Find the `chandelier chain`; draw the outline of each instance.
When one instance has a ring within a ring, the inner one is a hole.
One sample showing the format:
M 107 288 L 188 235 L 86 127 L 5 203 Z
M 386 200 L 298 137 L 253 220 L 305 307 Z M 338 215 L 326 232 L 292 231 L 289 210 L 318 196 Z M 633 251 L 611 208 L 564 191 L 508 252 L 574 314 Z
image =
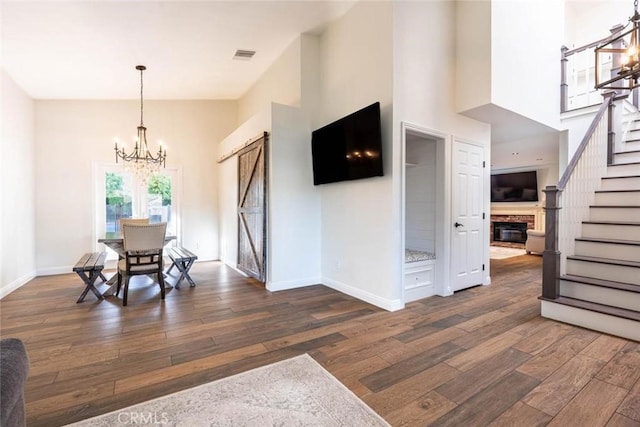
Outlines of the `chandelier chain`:
M 140 126 L 144 126 L 143 121 L 143 71 L 145 70 L 141 69 L 140 70 L 140 82 L 141 80 L 140 89 L 140 93 L 141 103 L 140 107 L 141 113 Z M 635 0 L 636 2 L 637 4 L 637 0 Z
M 634 0 L 634 10 L 635 14 L 638 14 L 638 0 Z

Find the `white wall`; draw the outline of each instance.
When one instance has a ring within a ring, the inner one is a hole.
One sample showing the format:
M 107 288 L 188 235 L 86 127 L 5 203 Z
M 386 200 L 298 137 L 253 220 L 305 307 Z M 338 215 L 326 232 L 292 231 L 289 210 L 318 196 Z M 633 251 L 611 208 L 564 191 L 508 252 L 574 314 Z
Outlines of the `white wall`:
M 2 103 L 0 153 L 0 299 L 34 277 L 36 272 L 35 251 L 36 240 L 35 235 L 35 206 L 34 201 L 35 187 L 33 158 L 35 153 L 34 118 L 34 102 L 12 79 L 2 68 L 0 84 Z
M 560 83 L 559 62 L 560 47 L 564 37 L 564 9 L 562 1 L 523 0 L 519 1 L 490 0 L 486 1 L 466 1 L 456 2 L 456 15 L 455 54 L 458 60 L 455 65 L 456 83 L 455 91 L 457 111 L 468 111 L 492 104 L 511 111 L 555 129 L 559 126 L 559 87 Z M 437 54 L 432 58 L 440 58 Z
M 82 253 L 92 250 L 96 244 L 93 234 L 93 211 L 92 166 L 94 162 L 114 162 L 113 137 L 130 140 L 135 134 L 139 119 L 139 103 L 135 101 L 45 101 L 36 101 L 36 221 L 37 244 L 36 259 L 39 274 L 67 272 Z M 234 101 L 145 101 L 145 124 L 148 128 L 147 136 L 152 147 L 156 147 L 157 140 L 162 140 L 168 150 L 167 166 L 181 167 L 183 172 L 181 195 L 182 208 L 180 212 L 182 228 L 181 243 L 199 256 L 199 260 L 218 259 L 217 180 L 216 143 L 221 140 L 235 127 L 237 106 Z
M 436 143 L 430 140 L 406 140 L 406 152 L 407 164 L 406 168 L 405 227 L 405 247 L 435 253 L 436 192 Z
M 393 70 L 393 4 L 389 2 L 358 2 L 340 19 L 329 26 L 320 39 L 321 65 L 321 95 L 320 124 L 326 124 L 376 101 L 381 102 L 384 177 L 321 185 L 322 210 L 321 219 L 322 283 L 388 309 L 401 308 L 401 289 L 398 276 L 393 267 L 393 258 L 400 248 L 393 246 L 392 188 L 393 160 L 392 122 Z
M 311 129 L 316 129 L 321 126 L 320 113 L 321 87 L 321 69 L 320 46 L 320 37 L 307 34 L 302 34 L 301 39 L 301 103 L 300 107 L 309 117 Z
M 269 246 L 271 262 L 268 289 L 272 291 L 316 284 L 320 283 L 321 254 L 320 249 L 320 218 L 321 208 L 320 189 L 313 186 L 310 134 L 309 122 L 304 113 L 296 108 L 273 104 L 272 143 L 270 147 L 270 161 L 269 175 L 271 185 L 269 189 L 269 217 L 270 231 Z
M 564 114 L 561 123 L 562 129 L 566 130 L 566 147 L 562 147 L 566 154 L 566 162 L 560 163 L 560 170 L 563 172 L 567 164 L 570 161 L 585 135 L 595 116 L 595 115 L 600 107 L 600 104 L 595 106 L 589 107 L 570 112 Z
M 564 10 L 562 1 L 541 1 L 537 0 L 507 1 L 492 0 L 491 5 L 491 27 L 492 99 L 495 104 L 556 129 L 559 125 L 560 76 L 559 67 L 559 50 L 564 38 Z
M 220 232 L 220 260 L 233 268 L 237 268 L 237 255 L 238 247 L 237 243 L 238 223 L 237 209 L 238 203 L 238 163 L 237 156 L 232 156 L 220 163 L 218 167 L 219 171 L 217 181 L 219 190 L 218 209 Z M 259 136 L 264 132 L 271 132 L 271 108 L 267 108 L 246 121 L 223 140 L 217 147 L 216 160 Z
M 610 35 L 610 29 L 618 24 L 627 25 L 629 17 L 633 15 L 633 2 L 626 0 L 565 0 L 565 17 L 564 44 L 571 49 L 591 43 Z
M 257 114 L 238 128 L 220 144 L 219 155 L 227 153 L 260 135 L 265 131 L 271 133 L 267 149 L 268 198 L 267 263 L 267 289 L 274 291 L 316 284 L 320 282 L 320 191 L 313 186 L 311 167 L 310 131 L 307 117 L 300 109 L 273 103 L 268 109 Z M 237 205 L 237 155 L 220 163 L 219 183 L 222 189 L 220 196 L 221 250 L 221 260 L 232 268 L 237 268 L 237 238 L 238 228 Z
M 456 30 L 456 2 L 415 2 L 405 1 L 394 3 L 394 125 L 394 151 L 393 164 L 402 167 L 401 134 L 401 122 L 408 122 L 443 138 L 436 149 L 443 151 L 437 157 L 444 160 L 439 166 L 438 176 L 444 180 L 437 185 L 443 205 L 438 213 L 436 239 L 441 245 L 435 249 L 438 255 L 436 270 L 437 275 L 436 292 L 448 295 L 450 259 L 450 232 L 452 228 L 450 210 L 451 178 L 451 142 L 453 137 L 485 146 L 486 159 L 490 159 L 490 125 L 457 114 L 456 100 L 452 95 L 456 89 L 456 77 L 453 71 L 457 67 L 455 50 Z M 395 173 L 393 185 L 393 240 L 395 277 L 402 278 L 402 222 L 400 217 L 402 196 L 401 175 Z M 490 174 L 488 167 L 485 174 L 485 211 L 490 212 L 489 181 Z M 488 266 L 488 241 L 487 237 L 485 259 Z M 489 233 L 487 224 L 485 236 Z
M 256 82 L 239 100 L 238 123 L 243 123 L 256 114 L 270 107 L 271 102 L 294 106 L 300 106 L 301 92 L 301 36 L 294 40 Z

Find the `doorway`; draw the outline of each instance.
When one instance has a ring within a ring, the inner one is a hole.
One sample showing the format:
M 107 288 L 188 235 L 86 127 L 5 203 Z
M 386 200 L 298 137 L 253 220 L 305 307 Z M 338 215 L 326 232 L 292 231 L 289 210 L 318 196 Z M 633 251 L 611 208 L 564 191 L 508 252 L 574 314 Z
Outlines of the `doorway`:
M 459 290 L 489 282 L 485 267 L 488 263 L 488 231 L 486 215 L 489 206 L 485 196 L 488 179 L 485 161 L 485 148 L 481 145 L 459 139 L 447 134 L 403 122 L 401 129 L 402 142 L 401 205 L 401 245 L 403 252 L 402 298 L 404 303 L 433 295 L 448 296 Z M 418 260 L 414 258 L 412 249 L 418 249 Z M 425 210 L 420 210 L 419 205 L 425 206 Z
M 453 142 L 452 165 L 452 217 L 453 221 L 452 252 L 452 279 L 452 289 L 456 291 L 478 285 L 483 284 L 485 251 L 487 244 L 484 224 L 486 220 L 485 207 L 484 147 L 457 140 Z
M 447 267 L 449 256 L 447 235 L 440 226 L 447 216 L 448 196 L 444 190 L 447 182 L 446 175 L 447 166 L 446 157 L 448 139 L 447 135 L 406 123 L 402 123 L 403 156 L 402 181 L 402 232 L 403 264 L 402 295 L 405 304 L 409 302 L 435 295 L 446 295 L 450 294 L 445 285 L 448 275 Z

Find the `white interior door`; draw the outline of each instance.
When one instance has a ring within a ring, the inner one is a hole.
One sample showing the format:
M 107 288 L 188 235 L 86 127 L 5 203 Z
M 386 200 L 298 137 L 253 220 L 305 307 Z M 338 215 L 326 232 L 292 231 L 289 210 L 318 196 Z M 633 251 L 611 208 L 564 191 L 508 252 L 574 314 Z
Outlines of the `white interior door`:
M 452 161 L 453 165 L 452 196 L 452 210 L 453 220 L 451 264 L 452 268 L 452 288 L 456 291 L 483 283 L 483 203 L 484 197 L 483 164 L 484 156 L 482 147 L 454 140 Z

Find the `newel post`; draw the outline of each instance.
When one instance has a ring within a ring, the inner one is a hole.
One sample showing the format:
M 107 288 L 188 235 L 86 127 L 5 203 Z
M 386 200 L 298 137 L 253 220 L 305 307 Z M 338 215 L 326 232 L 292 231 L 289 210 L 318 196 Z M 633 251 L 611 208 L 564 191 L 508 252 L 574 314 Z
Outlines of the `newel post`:
M 568 60 L 565 53 L 569 50 L 566 46 L 561 46 L 561 73 L 560 96 L 560 112 L 562 113 L 567 111 L 568 91 L 568 85 L 566 80 L 567 70 L 567 64 Z
M 545 249 L 543 253 L 542 297 L 549 299 L 556 299 L 559 295 L 560 259 L 560 253 L 558 250 L 558 236 L 559 204 L 560 190 L 555 186 L 548 186 L 542 191 L 546 194 L 544 207 L 545 213 Z
M 612 92 L 607 92 L 602 95 L 605 99 L 611 97 L 611 101 L 609 104 L 607 113 L 608 117 L 607 124 L 607 165 L 613 164 L 613 157 L 615 150 L 616 129 L 614 128 L 614 124 L 620 122 L 614 120 L 616 96 L 616 91 L 610 91 Z

